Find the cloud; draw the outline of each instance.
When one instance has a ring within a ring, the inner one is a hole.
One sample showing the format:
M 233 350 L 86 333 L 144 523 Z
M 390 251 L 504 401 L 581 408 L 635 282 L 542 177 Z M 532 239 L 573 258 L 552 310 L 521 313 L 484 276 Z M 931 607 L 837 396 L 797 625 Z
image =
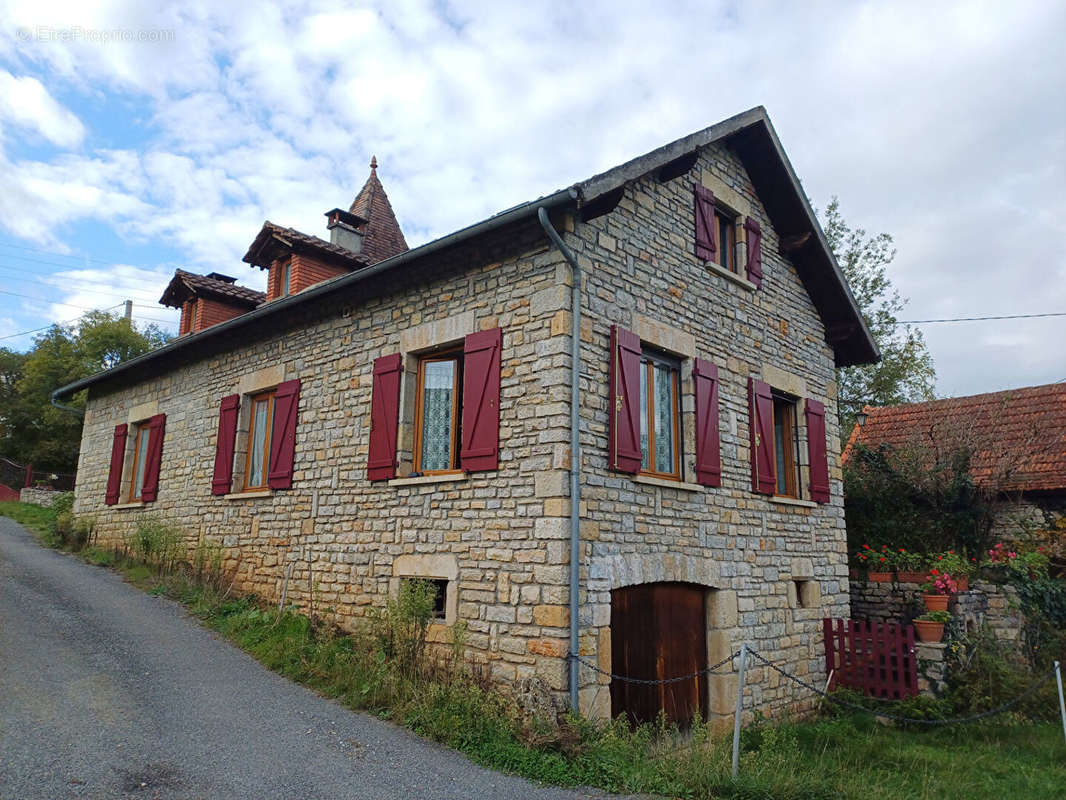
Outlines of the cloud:
M 12 27 L 0 31 L 0 76 L 55 107 L 15 119 L 10 102 L 0 106 L 5 140 L 25 131 L 43 137 L 61 152 L 17 158 L 1 150 L 0 226 L 24 240 L 69 248 L 60 231 L 76 221 L 92 220 L 126 242 L 178 248 L 189 268 L 218 269 L 261 287 L 263 275 L 238 261 L 264 218 L 324 235 L 322 211 L 348 203 L 365 179 L 372 154 L 410 243 L 417 244 L 573 182 L 757 104 L 766 104 L 806 190 L 818 207 L 837 194 L 849 224 L 894 234 L 900 254 L 891 271 L 913 318 L 1066 309 L 1066 262 L 1060 252 L 1066 225 L 1066 104 L 1066 73 L 1060 65 L 1066 6 L 1041 1 L 938 3 L 933 25 L 927 3 L 864 4 L 827 0 L 789 6 L 775 3 L 591 1 L 574 6 L 407 0 L 343 9 L 324 0 L 286 0 L 249 12 L 239 4 L 165 3 L 150 7 L 127 0 L 96 4 L 7 2 L 3 10 Z M 940 392 L 975 391 L 1066 377 L 1057 348 L 1062 322 L 1035 322 L 923 327 L 937 361 Z M 164 43 L 17 41 L 20 28 L 172 30 Z M 89 112 L 104 99 L 136 111 L 127 119 L 99 121 Z
M 33 130 L 55 145 L 66 148 L 77 146 L 84 138 L 85 130 L 79 118 L 56 101 L 38 79 L 29 76 L 17 77 L 0 68 L 0 122 L 9 122 L 26 129 Z

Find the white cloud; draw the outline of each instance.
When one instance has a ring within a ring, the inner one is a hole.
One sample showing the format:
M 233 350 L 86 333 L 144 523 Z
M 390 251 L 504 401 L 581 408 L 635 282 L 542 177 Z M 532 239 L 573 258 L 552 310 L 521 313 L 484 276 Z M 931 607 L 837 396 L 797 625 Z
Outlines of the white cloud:
M 85 131 L 78 117 L 58 103 L 36 77 L 16 77 L 5 70 L 0 69 L 0 122 L 10 122 L 24 128 L 34 130 L 49 141 L 61 147 L 74 147 L 82 141 Z

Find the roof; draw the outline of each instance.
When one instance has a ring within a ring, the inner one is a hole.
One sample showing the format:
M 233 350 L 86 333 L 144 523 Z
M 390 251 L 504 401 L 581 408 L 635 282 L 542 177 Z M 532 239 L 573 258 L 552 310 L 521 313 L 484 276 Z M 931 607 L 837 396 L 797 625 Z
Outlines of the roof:
M 350 208 L 350 213 L 367 220 L 362 247 L 362 251 L 371 263 L 375 263 L 407 251 L 409 249 L 384 189 L 377 175 L 377 159 L 373 156 L 370 163 L 371 171 L 365 184 L 355 198 Z
M 58 401 L 92 385 L 154 361 L 172 358 L 177 351 L 200 347 L 234 329 L 254 323 L 263 318 L 320 302 L 323 298 L 507 226 L 535 219 L 539 210 L 613 208 L 607 200 L 621 193 L 627 184 L 657 170 L 662 175 L 680 166 L 703 146 L 723 140 L 739 154 L 775 227 L 782 235 L 804 240 L 804 244 L 789 254 L 826 327 L 837 367 L 876 362 L 881 357 L 849 288 L 763 107 L 759 106 L 580 183 L 514 207 L 448 235 L 261 306 L 245 314 L 172 342 L 161 348 L 55 390 L 53 397 Z M 266 222 L 244 260 L 258 266 L 269 266 L 262 255 L 272 240 L 295 241 L 317 248 L 320 252 L 341 251 L 337 255 L 356 260 L 360 257 L 318 238 Z
M 373 261 L 364 254 L 359 254 L 320 238 L 291 228 L 281 226 L 266 220 L 242 260 L 252 265 L 268 270 L 275 259 L 290 252 L 311 252 L 332 262 L 339 263 L 354 269 L 366 266 Z
M 264 293 L 235 283 L 235 279 L 216 273 L 201 275 L 177 268 L 173 277 L 159 301 L 163 305 L 177 308 L 192 296 L 211 296 L 233 305 L 239 305 L 253 308 L 265 302 L 266 297 Z
M 864 427 L 855 426 L 843 455 L 845 463 L 857 444 L 876 449 L 884 445 L 893 448 L 967 445 L 973 448 L 972 471 L 976 484 L 1006 490 L 1053 491 L 1066 489 L 1066 384 L 1060 383 L 897 406 L 864 408 L 868 416 Z

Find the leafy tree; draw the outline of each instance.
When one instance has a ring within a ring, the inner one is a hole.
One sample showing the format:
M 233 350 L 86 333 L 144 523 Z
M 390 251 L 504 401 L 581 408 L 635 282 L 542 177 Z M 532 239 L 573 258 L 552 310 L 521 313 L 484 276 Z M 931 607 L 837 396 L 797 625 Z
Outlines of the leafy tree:
M 54 325 L 36 338 L 29 352 L 22 354 L 0 349 L 0 454 L 16 461 L 32 463 L 42 470 L 72 472 L 76 469 L 82 422 L 77 416 L 50 405 L 50 395 L 56 388 L 109 368 L 165 344 L 169 336 L 153 324 L 139 331 L 127 320 L 104 312 L 94 311 L 87 314 L 72 326 Z M 81 392 L 69 404 L 77 408 L 85 408 L 85 395 Z
M 825 211 L 823 223 L 828 242 L 850 285 L 863 316 L 881 352 L 882 359 L 878 364 L 847 367 L 836 370 L 841 402 L 838 408 L 844 437 L 852 429 L 856 414 L 863 405 L 881 406 L 934 399 L 935 368 L 921 332 L 908 325 L 898 325 L 899 316 L 907 302 L 894 287 L 888 275 L 888 267 L 897 255 L 891 235 L 884 233 L 868 237 L 866 230 L 849 228 L 842 217 L 837 197 L 833 197 Z

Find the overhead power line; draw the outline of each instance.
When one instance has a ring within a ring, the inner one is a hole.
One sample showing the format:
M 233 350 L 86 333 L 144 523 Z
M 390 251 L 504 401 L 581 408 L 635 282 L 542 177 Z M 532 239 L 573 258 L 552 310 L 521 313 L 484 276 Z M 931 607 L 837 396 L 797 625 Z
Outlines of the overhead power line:
M 1010 315 L 980 316 L 974 317 L 948 318 L 913 320 L 901 320 L 896 322 L 897 325 L 908 324 L 921 324 L 962 322 L 996 320 L 1025 319 L 1055 317 L 1061 317 L 1066 316 L 1066 312 L 1050 312 L 1045 313 Z

